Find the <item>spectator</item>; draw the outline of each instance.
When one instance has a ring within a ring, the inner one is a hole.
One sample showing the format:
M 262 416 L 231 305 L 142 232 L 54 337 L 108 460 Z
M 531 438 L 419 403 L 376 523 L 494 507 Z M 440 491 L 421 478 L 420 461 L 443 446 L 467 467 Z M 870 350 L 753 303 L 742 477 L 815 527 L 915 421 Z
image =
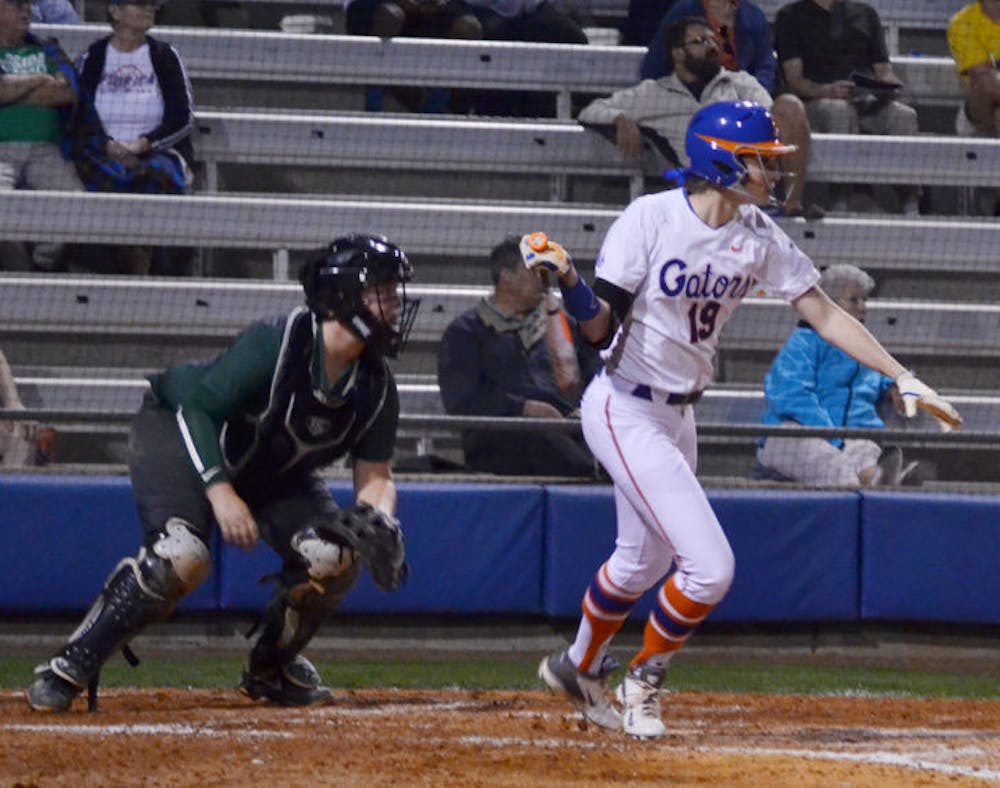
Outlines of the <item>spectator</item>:
M 180 57 L 171 45 L 147 35 L 154 22 L 159 0 L 114 0 L 107 6 L 113 34 L 95 41 L 81 56 L 77 64 L 81 85 L 94 104 L 90 127 L 78 127 L 73 159 L 88 190 L 181 195 L 189 191 L 193 180 L 190 166 L 194 155 L 190 138 L 194 127 L 191 86 Z M 140 274 L 149 273 L 152 251 L 151 247 L 119 247 L 117 270 Z
M 482 26 L 484 39 L 494 40 L 574 44 L 584 45 L 588 43 L 587 36 L 574 17 L 562 9 L 559 0 L 466 0 Z M 520 91 L 477 92 L 473 102 L 478 115 L 501 115 L 517 117 L 555 117 L 555 98 L 550 94 Z
M 54 42 L 43 43 L 29 32 L 31 13 L 29 0 L 0 0 L 0 190 L 16 189 L 80 191 L 82 187 L 72 165 L 60 154 L 59 143 L 70 126 L 77 104 L 75 72 L 67 57 Z M 1 268 L 52 270 L 57 266 L 62 249 L 60 244 L 39 243 L 34 245 L 29 259 L 20 245 L 4 244 L 0 256 Z
M 717 41 L 723 67 L 731 71 L 743 70 L 752 75 L 774 96 L 777 90 L 777 67 L 772 44 L 770 25 L 763 11 L 748 0 L 679 0 L 663 17 L 649 46 L 641 68 L 641 78 L 656 79 L 672 72 L 672 60 L 668 55 L 666 43 L 666 30 L 673 21 L 686 16 L 702 17 L 706 19 Z
M 648 46 L 653 39 L 654 31 L 658 23 L 678 0 L 630 0 L 626 18 L 622 25 L 621 31 L 622 35 L 621 44 L 625 46 Z
M 345 18 L 345 30 L 350 35 L 377 36 L 384 39 L 401 36 L 477 40 L 482 38 L 483 31 L 480 23 L 464 0 L 348 0 Z M 444 112 L 451 98 L 448 90 L 432 89 L 395 88 L 392 94 L 410 110 L 425 112 Z M 370 111 L 380 111 L 382 107 L 383 89 L 369 86 L 366 90 L 365 108 Z
M 918 134 L 918 118 L 913 108 L 896 100 L 898 89 L 859 89 L 851 78 L 856 74 L 864 74 L 888 85 L 900 85 L 890 62 L 880 18 L 874 7 L 856 0 L 796 0 L 778 10 L 774 27 L 775 41 L 785 83 L 790 91 L 804 100 L 811 129 L 819 133 L 909 135 Z M 903 212 L 911 216 L 919 215 L 919 189 L 908 186 L 900 189 Z M 847 192 L 839 187 L 833 190 L 835 210 L 847 210 Z
M 33 421 L 0 420 L 0 467 L 15 468 L 48 464 L 51 456 L 51 445 L 55 431 L 48 427 L 41 427 Z M 0 410 L 23 411 L 25 407 L 20 398 L 12 372 L 4 354 L 0 350 Z
M 569 12 L 563 9 L 559 0 L 466 0 L 480 22 L 484 39 L 495 40 L 580 44 L 588 44 L 586 35 L 580 25 Z
M 597 352 L 580 339 L 575 323 L 561 310 L 555 295 L 548 291 L 537 274 L 524 267 L 517 239 L 507 238 L 491 251 L 490 261 L 494 292 L 472 309 L 457 317 L 445 330 L 438 352 L 438 379 L 445 410 L 452 415 L 563 419 L 576 413 L 581 392 L 600 366 Z M 582 440 L 564 433 L 539 430 L 515 435 L 493 431 L 468 431 L 462 436 L 467 466 L 475 470 L 510 475 L 594 476 L 594 461 Z
M 963 84 L 965 101 L 957 116 L 956 131 L 961 136 L 1000 136 L 1000 71 L 997 64 L 1000 59 L 1000 0 L 977 0 L 970 3 L 953 16 L 948 27 L 949 45 Z M 1000 216 L 1000 189 L 993 194 L 992 213 Z
M 766 409 L 762 421 L 766 424 L 801 425 L 807 427 L 845 427 L 879 429 L 885 427 L 877 408 L 886 401 L 900 414 L 904 413 L 901 399 L 892 379 L 862 365 L 824 339 L 807 323 L 801 322 L 776 357 L 765 378 Z M 808 484 L 859 488 L 883 484 L 897 484 L 916 467 L 916 462 L 903 469 L 901 454 L 897 446 L 885 451 L 873 440 L 810 437 L 794 438 L 772 436 L 763 440 L 758 452 L 758 461 L 763 468 L 781 478 Z M 836 303 L 862 324 L 866 315 L 866 299 L 876 284 L 866 272 L 852 265 L 833 265 L 821 273 L 820 288 Z
M 440 38 L 475 39 L 482 38 L 482 27 L 464 0 L 349 0 L 346 12 L 346 33 L 353 35 L 367 35 L 388 38 L 403 36 Z
M 789 215 L 803 215 L 815 219 L 821 215 L 814 207 L 804 208 L 802 198 L 806 177 L 810 139 L 810 131 L 801 102 L 794 97 L 785 95 L 773 99 L 759 81 L 745 71 L 729 71 L 722 68 L 718 45 L 710 27 L 703 18 L 681 17 L 668 26 L 665 36 L 673 64 L 673 74 L 654 80 L 644 80 L 634 87 L 618 91 L 610 97 L 596 100 L 582 110 L 577 118 L 582 122 L 596 124 L 614 123 L 618 148 L 627 156 L 636 156 L 642 151 L 640 126 L 647 126 L 668 140 L 676 158 L 685 148 L 685 136 L 688 122 L 698 109 L 714 102 L 748 100 L 772 110 L 784 140 L 798 147 L 796 153 L 788 157 L 790 174 L 785 180 L 785 212 Z
M 80 24 L 81 20 L 74 6 L 67 0 L 33 0 L 31 7 L 31 19 L 33 23 L 60 24 Z

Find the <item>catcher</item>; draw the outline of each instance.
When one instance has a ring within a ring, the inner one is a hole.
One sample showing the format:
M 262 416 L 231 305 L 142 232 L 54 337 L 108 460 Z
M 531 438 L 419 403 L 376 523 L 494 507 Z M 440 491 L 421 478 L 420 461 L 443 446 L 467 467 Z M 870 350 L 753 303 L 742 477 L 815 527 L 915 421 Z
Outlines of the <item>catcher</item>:
M 133 659 L 127 645 L 147 624 L 162 619 L 209 575 L 211 535 L 216 523 L 224 541 L 249 550 L 262 538 L 283 560 L 276 590 L 262 617 L 260 632 L 247 657 L 239 689 L 248 696 L 286 706 L 317 704 L 332 696 L 313 665 L 301 654 L 328 612 L 347 595 L 365 564 L 378 586 L 391 592 L 403 582 L 407 573 L 390 464 L 400 411 L 397 390 L 385 357 L 395 357 L 403 346 L 420 302 L 407 299 L 405 285 L 413 271 L 402 250 L 379 236 L 355 235 L 335 240 L 318 258 L 306 263 L 301 274 L 306 303 L 284 317 L 251 325 L 225 352 L 209 362 L 176 366 L 150 378 L 151 389 L 133 422 L 129 443 L 130 474 L 143 529 L 143 548 L 117 565 L 85 618 L 64 647 L 38 668 L 26 695 L 32 709 L 66 712 L 84 688 L 89 688 L 90 708 L 96 708 L 96 685 L 102 665 L 117 648 Z M 352 458 L 356 506 L 340 511 L 315 470 L 349 453 Z

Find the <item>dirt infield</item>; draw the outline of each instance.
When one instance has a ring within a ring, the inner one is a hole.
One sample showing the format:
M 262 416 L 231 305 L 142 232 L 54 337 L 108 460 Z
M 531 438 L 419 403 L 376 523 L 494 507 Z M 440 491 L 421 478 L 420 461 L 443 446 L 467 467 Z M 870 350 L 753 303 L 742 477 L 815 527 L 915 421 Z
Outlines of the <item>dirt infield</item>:
M 0 692 L 0 784 L 22 786 L 221 785 L 340 786 L 401 785 L 469 786 L 596 785 L 822 785 L 887 786 L 1000 784 L 1000 702 L 852 697 L 817 697 L 674 693 L 663 698 L 669 736 L 657 742 L 640 742 L 584 725 L 571 708 L 549 693 L 385 690 L 338 691 L 329 706 L 290 710 L 257 705 L 230 690 L 105 690 L 99 714 L 86 714 L 82 700 L 69 715 L 31 713 L 19 692 Z

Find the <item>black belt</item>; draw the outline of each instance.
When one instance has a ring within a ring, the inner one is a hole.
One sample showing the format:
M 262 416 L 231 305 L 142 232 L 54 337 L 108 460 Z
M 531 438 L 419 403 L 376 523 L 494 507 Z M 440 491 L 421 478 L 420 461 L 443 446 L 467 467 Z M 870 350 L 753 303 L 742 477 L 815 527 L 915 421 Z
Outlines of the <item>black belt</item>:
M 693 393 L 683 394 L 671 393 L 666 396 L 665 402 L 669 405 L 682 405 L 695 404 L 702 398 L 703 391 L 691 392 Z M 631 394 L 636 397 L 650 401 L 654 401 L 653 393 L 649 385 L 640 384 L 633 389 Z

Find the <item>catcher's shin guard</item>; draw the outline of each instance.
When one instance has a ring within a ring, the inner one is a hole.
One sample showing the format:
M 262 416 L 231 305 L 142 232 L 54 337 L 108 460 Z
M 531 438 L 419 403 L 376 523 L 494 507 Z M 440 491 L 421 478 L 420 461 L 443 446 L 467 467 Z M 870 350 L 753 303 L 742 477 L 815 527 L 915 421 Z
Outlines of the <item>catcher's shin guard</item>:
M 79 626 L 71 635 L 68 643 L 47 662 L 36 668 L 36 680 L 28 690 L 29 703 L 38 710 L 64 710 L 70 707 L 73 698 L 97 677 L 103 664 L 114 651 L 122 647 L 148 624 L 166 617 L 180 598 L 192 590 L 207 576 L 209 569 L 209 551 L 180 519 L 170 519 L 160 539 L 148 551 L 143 547 L 136 558 L 124 558 L 109 576 L 102 591 Z
M 354 585 L 360 573 L 360 565 L 350 549 L 319 538 L 310 527 L 296 534 L 291 543 L 308 568 L 309 579 L 294 583 L 281 581 L 263 616 L 263 631 L 249 653 L 240 686 L 241 691 L 255 699 L 264 697 L 282 705 L 305 705 L 329 698 L 329 689 L 320 686 L 319 673 L 300 653 L 312 638 L 328 612 L 336 607 Z

